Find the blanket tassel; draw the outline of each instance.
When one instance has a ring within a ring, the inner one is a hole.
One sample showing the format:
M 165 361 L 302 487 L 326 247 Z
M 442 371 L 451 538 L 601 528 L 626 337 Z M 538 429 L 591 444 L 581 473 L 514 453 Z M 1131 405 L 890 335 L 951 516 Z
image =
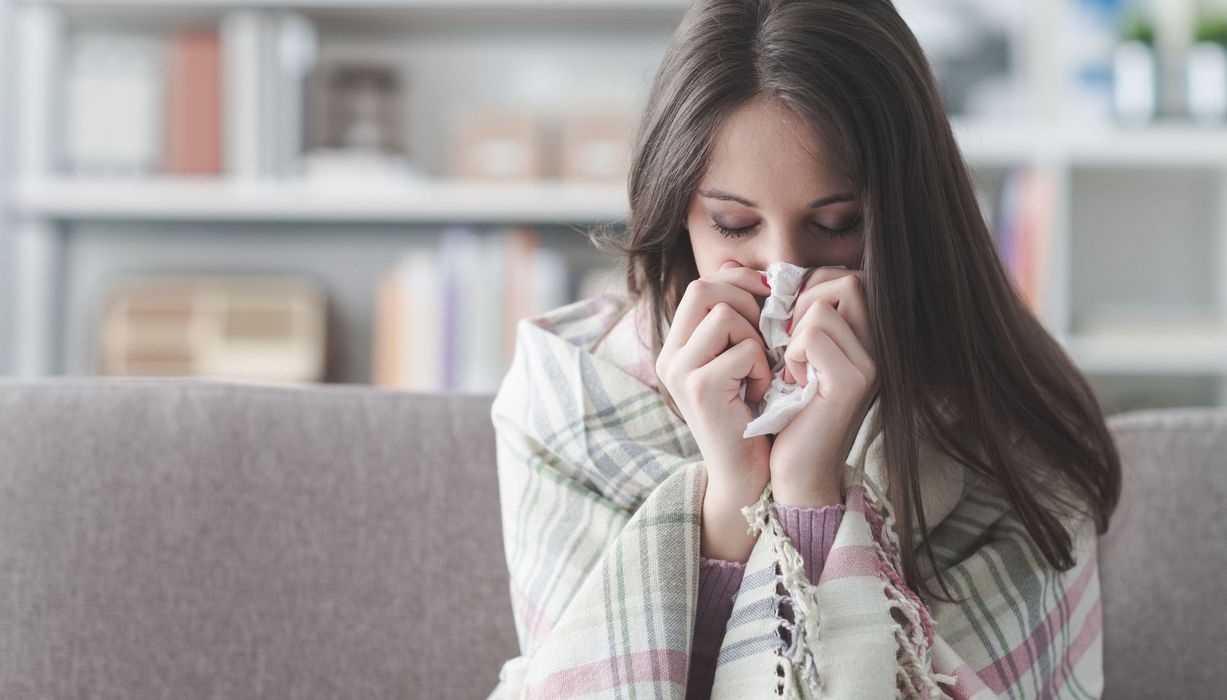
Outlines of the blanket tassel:
M 787 590 L 776 597 L 777 611 L 781 602 L 792 606 L 794 622 L 781 618 L 780 629 L 790 632 L 790 641 L 778 651 L 777 673 L 781 678 L 776 692 L 787 700 L 799 700 L 822 697 L 822 685 L 814 655 L 820 644 L 819 616 L 816 603 L 815 588 L 805 577 L 803 560 L 799 552 L 791 545 L 780 524 L 771 511 L 771 491 L 769 483 L 758 502 L 742 510 L 750 523 L 749 534 L 770 530 L 777 544 L 777 582 Z M 934 637 L 933 624 L 924 605 L 899 578 L 898 542 L 894 536 L 893 515 L 885 499 L 880 499 L 876 485 L 866 478 L 867 487 L 865 496 L 879 569 L 883 576 L 884 594 L 891 602 L 891 608 L 899 610 L 904 620 L 895 619 L 894 636 L 899 647 L 897 666 L 898 698 L 922 698 L 926 700 L 946 700 L 950 698 L 937 683 L 955 685 L 955 677 L 931 671 L 928 652 Z

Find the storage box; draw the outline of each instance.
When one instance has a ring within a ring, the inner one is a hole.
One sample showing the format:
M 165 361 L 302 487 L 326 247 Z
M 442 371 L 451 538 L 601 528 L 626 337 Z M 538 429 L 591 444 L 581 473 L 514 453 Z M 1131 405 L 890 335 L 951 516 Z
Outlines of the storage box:
M 116 283 L 108 295 L 100 328 L 99 372 L 108 375 L 189 375 L 249 382 L 292 383 L 318 382 L 324 379 L 326 301 L 324 293 L 311 279 L 287 277 L 147 276 L 128 277 Z

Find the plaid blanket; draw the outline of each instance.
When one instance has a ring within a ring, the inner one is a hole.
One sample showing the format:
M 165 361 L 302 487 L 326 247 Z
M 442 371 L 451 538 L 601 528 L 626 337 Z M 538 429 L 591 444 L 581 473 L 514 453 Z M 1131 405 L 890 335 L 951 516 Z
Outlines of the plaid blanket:
M 644 380 L 642 350 L 632 312 L 617 320 L 627 301 L 624 295 L 602 294 L 518 321 L 514 360 L 492 404 L 505 551 L 520 655 L 505 662 L 490 698 L 684 698 L 696 609 L 702 500 L 706 477 L 700 452 L 687 427 Z M 927 531 L 915 535 L 911 547 L 928 537 L 957 602 L 924 601 L 903 582 L 893 516 L 885 495 L 882 435 L 875 400 L 855 439 L 845 473 L 846 511 L 819 581 L 807 581 L 800 556 L 773 515 L 769 484 L 756 505 L 743 509 L 751 534 L 758 533 L 722 642 L 712 689 L 713 700 L 756 700 L 760 698 L 1099 698 L 1102 686 L 1102 642 L 1095 532 L 1091 520 L 1070 523 L 1078 565 L 1062 573 L 1049 566 L 1009 507 L 1003 491 L 922 441 L 920 461 Z M 594 352 L 590 343 L 611 324 L 617 325 Z M 926 580 L 934 573 L 923 555 L 918 560 Z M 793 622 L 779 611 L 782 603 L 791 604 Z

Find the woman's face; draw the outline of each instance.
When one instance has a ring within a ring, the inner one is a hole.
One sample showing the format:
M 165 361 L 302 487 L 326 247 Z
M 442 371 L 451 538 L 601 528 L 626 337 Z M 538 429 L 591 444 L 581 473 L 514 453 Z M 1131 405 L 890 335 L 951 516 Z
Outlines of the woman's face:
M 783 260 L 804 267 L 845 265 L 860 270 L 864 242 L 859 220 L 860 202 L 850 184 L 826 165 L 821 147 L 801 119 L 772 100 L 759 99 L 743 105 L 726 120 L 717 133 L 707 171 L 692 198 L 686 225 L 701 277 L 716 272 L 726 260 L 764 272 L 770 263 Z

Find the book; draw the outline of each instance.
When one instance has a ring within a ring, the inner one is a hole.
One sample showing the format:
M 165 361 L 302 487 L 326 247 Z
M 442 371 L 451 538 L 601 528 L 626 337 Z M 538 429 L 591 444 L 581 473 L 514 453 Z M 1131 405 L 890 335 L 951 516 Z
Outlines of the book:
M 438 385 L 445 390 L 463 390 L 463 378 L 468 372 L 467 367 L 477 353 L 473 346 L 472 330 L 469 319 L 479 303 L 479 298 L 496 295 L 498 290 L 483 283 L 479 255 L 481 245 L 480 234 L 468 227 L 456 226 L 446 229 L 441 236 L 439 253 L 443 295 L 440 340 L 442 347 L 442 365 Z
M 1046 286 L 1056 194 L 1055 175 L 1049 170 L 1032 167 L 1020 167 L 1009 172 L 1004 181 L 1001 203 L 997 210 L 996 238 L 1003 263 L 1019 295 L 1034 312 L 1041 314 L 1047 302 Z
M 167 174 L 214 175 L 222 173 L 222 115 L 221 94 L 222 88 L 219 32 L 215 29 L 181 29 L 170 34 L 167 50 L 166 135 L 164 170 Z
M 402 253 L 392 268 L 377 281 L 372 381 L 378 385 L 418 391 L 489 392 L 496 390 L 514 357 L 515 326 L 520 319 L 568 303 L 570 275 L 567 259 L 560 252 L 540 246 L 535 230 L 519 226 L 484 233 L 468 226 L 453 226 L 441 232 L 437 246 L 414 249 Z
M 398 360 L 406 352 L 400 325 L 405 312 L 402 296 L 399 292 L 398 270 L 393 268 L 384 272 L 377 281 L 376 307 L 372 337 L 372 383 L 377 386 L 392 387 L 401 385 L 405 378 L 401 375 L 402 365 Z
M 68 172 L 77 175 L 112 177 L 146 176 L 160 170 L 162 156 L 164 47 L 159 37 L 136 33 L 98 29 L 79 32 L 68 44 L 64 76 L 65 117 L 62 155 Z
M 504 363 L 509 367 L 515 351 L 516 329 L 519 320 L 530 313 L 528 309 L 532 306 L 530 291 L 527 286 L 533 275 L 533 259 L 537 244 L 536 232 L 526 227 L 511 227 L 505 233 L 503 268 L 506 278 L 506 286 L 503 293 L 505 313 L 503 323 L 503 341 L 501 345 Z
M 440 341 L 441 316 L 440 307 L 443 299 L 437 252 L 429 249 L 417 249 L 407 253 L 401 265 L 399 274 L 400 284 L 399 291 L 404 297 L 405 314 L 401 321 L 401 334 L 405 352 L 403 359 L 405 369 L 400 373 L 404 380 L 402 387 L 413 391 L 435 391 L 441 389 L 442 361 L 442 345 Z
M 469 362 L 464 372 L 461 387 L 468 391 L 482 391 L 497 387 L 505 373 L 501 330 L 506 312 L 502 290 L 507 289 L 507 274 L 501 263 L 504 243 L 504 233 L 496 232 L 483 237 L 474 283 L 482 289 L 496 291 L 474 294 L 471 309 L 467 315 L 470 346 Z

